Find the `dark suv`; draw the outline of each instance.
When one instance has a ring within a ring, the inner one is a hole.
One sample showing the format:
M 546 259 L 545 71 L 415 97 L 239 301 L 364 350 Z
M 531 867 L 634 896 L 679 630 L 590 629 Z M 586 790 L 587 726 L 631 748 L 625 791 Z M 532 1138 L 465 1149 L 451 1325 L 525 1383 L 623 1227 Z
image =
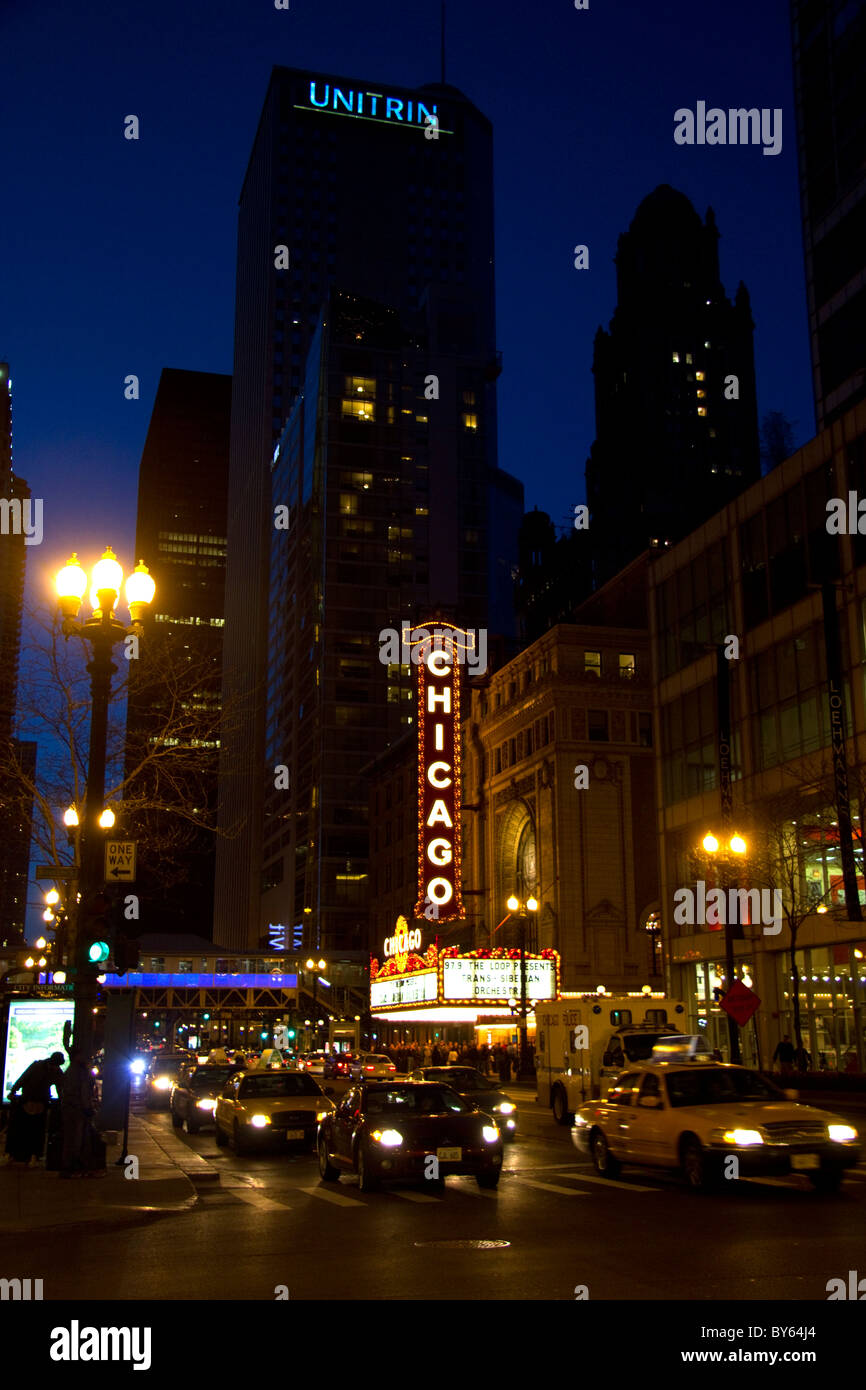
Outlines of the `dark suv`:
M 175 1128 L 181 1128 L 185 1121 L 188 1134 L 197 1133 L 203 1126 L 213 1126 L 216 1098 L 237 1069 L 233 1064 L 212 1064 L 200 1065 L 194 1060 L 181 1068 L 172 1087 L 170 1097 L 170 1108 L 172 1123 Z

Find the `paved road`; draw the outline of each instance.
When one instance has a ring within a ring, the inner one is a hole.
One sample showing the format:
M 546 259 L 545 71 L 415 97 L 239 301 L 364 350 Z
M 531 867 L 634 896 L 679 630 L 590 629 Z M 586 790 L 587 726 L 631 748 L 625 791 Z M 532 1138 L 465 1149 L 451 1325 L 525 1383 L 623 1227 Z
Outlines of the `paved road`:
M 183 1141 L 218 1168 L 221 1181 L 201 1187 L 197 1208 L 136 1228 L 72 1234 L 63 1240 L 32 1238 L 19 1251 L 15 1272 L 45 1279 L 45 1297 L 97 1299 L 269 1299 L 285 1284 L 292 1300 L 353 1299 L 574 1300 L 577 1285 L 586 1285 L 591 1299 L 826 1300 L 826 1281 L 863 1267 L 863 1232 L 866 1227 L 866 1171 L 857 1171 L 837 1198 L 819 1197 L 803 1179 L 750 1181 L 718 1195 L 696 1197 L 675 1180 L 632 1169 L 616 1184 L 598 1178 L 547 1114 L 525 1113 L 521 1138 L 506 1149 L 505 1170 L 497 1193 L 481 1192 L 473 1179 L 449 1179 L 441 1196 L 423 1186 L 398 1186 L 362 1196 L 352 1178 L 324 1185 L 314 1155 L 265 1153 L 242 1159 L 216 1145 L 211 1130 Z M 149 1117 L 156 1130 L 170 1127 L 167 1114 Z

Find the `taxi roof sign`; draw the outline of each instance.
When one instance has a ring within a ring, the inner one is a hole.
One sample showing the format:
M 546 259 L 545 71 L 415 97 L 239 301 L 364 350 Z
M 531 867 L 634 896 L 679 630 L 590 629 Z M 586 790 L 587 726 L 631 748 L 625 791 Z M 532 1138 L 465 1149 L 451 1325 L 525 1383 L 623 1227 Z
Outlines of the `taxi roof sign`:
M 712 1050 L 703 1035 L 676 1035 L 661 1038 L 653 1048 L 651 1060 L 713 1060 Z

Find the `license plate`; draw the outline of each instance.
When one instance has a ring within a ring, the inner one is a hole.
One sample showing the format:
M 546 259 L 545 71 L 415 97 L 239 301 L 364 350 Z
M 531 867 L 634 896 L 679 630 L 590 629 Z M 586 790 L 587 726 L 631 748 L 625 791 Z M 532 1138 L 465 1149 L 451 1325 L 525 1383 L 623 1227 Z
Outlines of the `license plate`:
M 458 1147 L 439 1147 L 436 1154 L 438 1161 L 443 1162 L 460 1162 L 462 1159 L 462 1149 Z
M 818 1155 L 812 1154 L 793 1154 L 790 1161 L 792 1170 L 813 1170 L 820 1168 L 820 1159 Z
M 286 1140 L 300 1140 L 304 1138 L 304 1131 L 301 1129 L 290 1129 L 286 1131 Z

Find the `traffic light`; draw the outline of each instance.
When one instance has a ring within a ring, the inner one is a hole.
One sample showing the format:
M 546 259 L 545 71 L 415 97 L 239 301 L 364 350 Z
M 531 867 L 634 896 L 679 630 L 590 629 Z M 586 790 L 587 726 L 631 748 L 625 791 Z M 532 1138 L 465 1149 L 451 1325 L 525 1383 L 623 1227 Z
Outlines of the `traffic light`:
M 85 967 L 90 967 L 100 974 L 105 973 L 105 964 L 111 955 L 112 929 L 110 918 L 111 903 L 105 892 L 98 892 L 90 900 L 84 912 L 81 951 L 82 960 Z
M 291 1042 L 296 1038 L 296 1033 L 295 1029 L 289 1028 L 287 1033 L 288 1038 Z
M 119 935 L 115 938 L 112 953 L 116 975 L 121 976 L 138 969 L 140 952 L 138 942 L 123 936 Z

